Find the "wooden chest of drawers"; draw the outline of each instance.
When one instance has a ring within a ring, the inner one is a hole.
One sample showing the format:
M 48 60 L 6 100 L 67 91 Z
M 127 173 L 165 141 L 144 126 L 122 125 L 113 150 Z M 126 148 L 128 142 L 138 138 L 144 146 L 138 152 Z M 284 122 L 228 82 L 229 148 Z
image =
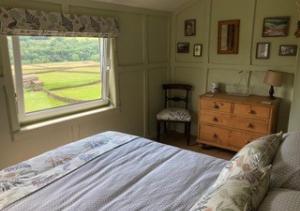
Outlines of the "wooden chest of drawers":
M 267 97 L 257 96 L 250 96 L 246 97 L 232 96 L 225 94 L 216 94 L 212 96 L 211 94 L 206 94 L 199 97 L 199 111 L 198 142 L 202 144 L 214 146 L 236 151 L 240 150 L 242 147 L 256 138 L 272 133 L 276 131 L 276 122 L 279 103 L 279 99 L 271 100 Z

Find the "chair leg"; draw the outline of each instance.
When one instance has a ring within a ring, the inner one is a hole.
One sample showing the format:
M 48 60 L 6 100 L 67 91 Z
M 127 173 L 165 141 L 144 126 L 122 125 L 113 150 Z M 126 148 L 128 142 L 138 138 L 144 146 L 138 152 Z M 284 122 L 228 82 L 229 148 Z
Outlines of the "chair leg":
M 183 126 L 185 126 L 184 135 L 187 136 L 188 136 L 188 123 L 184 123 L 186 124 Z
M 160 141 L 160 121 L 157 121 L 157 141 Z
M 187 140 L 187 144 L 188 146 L 191 145 L 190 140 L 191 126 L 191 122 L 186 122 L 188 123 L 185 123 L 186 128 L 185 133 L 186 131 Z

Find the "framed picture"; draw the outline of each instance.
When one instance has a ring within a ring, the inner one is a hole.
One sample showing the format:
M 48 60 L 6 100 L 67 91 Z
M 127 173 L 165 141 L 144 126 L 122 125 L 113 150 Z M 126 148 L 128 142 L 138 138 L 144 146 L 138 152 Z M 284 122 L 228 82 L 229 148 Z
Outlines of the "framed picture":
M 219 21 L 218 26 L 218 54 L 238 54 L 239 48 L 239 36 L 240 24 L 240 20 L 229 20 L 227 21 Z
M 290 17 L 268 17 L 264 19 L 263 28 L 263 37 L 283 37 L 288 36 L 289 32 L 289 29 Z
M 177 45 L 177 53 L 189 53 L 190 49 L 190 43 L 186 42 L 178 42 Z
M 195 44 L 194 47 L 193 52 L 193 56 L 196 57 L 201 57 L 202 55 L 202 44 Z
M 196 19 L 188 19 L 190 20 L 185 20 L 184 28 L 184 32 L 185 36 L 195 36 L 196 34 Z
M 269 59 L 270 55 L 270 48 L 271 44 L 268 42 L 259 42 L 258 44 L 257 42 L 256 55 L 256 59 Z
M 280 45 L 279 50 L 279 55 L 282 56 L 296 56 L 297 54 L 298 46 L 296 45 Z

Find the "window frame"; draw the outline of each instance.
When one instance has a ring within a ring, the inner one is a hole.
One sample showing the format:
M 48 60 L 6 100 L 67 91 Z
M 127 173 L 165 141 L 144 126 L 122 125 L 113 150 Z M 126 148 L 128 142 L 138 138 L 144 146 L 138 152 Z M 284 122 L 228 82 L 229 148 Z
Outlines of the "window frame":
M 84 111 L 101 107 L 109 105 L 109 83 L 108 74 L 110 69 L 109 48 L 109 38 L 99 38 L 100 53 L 99 58 L 100 62 L 101 74 L 102 98 L 97 100 L 85 101 L 85 102 L 68 105 L 66 105 L 48 109 L 26 113 L 25 111 L 24 92 L 22 74 L 22 69 L 21 50 L 20 45 L 19 36 L 11 36 L 12 40 L 12 44 L 14 64 L 14 74 L 13 80 L 15 80 L 15 87 L 17 106 L 18 119 L 21 124 L 53 118 Z

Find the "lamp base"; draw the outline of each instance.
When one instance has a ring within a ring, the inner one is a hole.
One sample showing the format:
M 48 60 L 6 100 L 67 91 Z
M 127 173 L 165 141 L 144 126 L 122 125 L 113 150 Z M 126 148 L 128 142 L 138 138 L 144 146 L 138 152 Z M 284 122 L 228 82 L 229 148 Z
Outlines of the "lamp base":
M 276 99 L 274 96 L 275 91 L 274 90 L 274 86 L 271 86 L 269 90 L 269 98 L 272 99 Z

